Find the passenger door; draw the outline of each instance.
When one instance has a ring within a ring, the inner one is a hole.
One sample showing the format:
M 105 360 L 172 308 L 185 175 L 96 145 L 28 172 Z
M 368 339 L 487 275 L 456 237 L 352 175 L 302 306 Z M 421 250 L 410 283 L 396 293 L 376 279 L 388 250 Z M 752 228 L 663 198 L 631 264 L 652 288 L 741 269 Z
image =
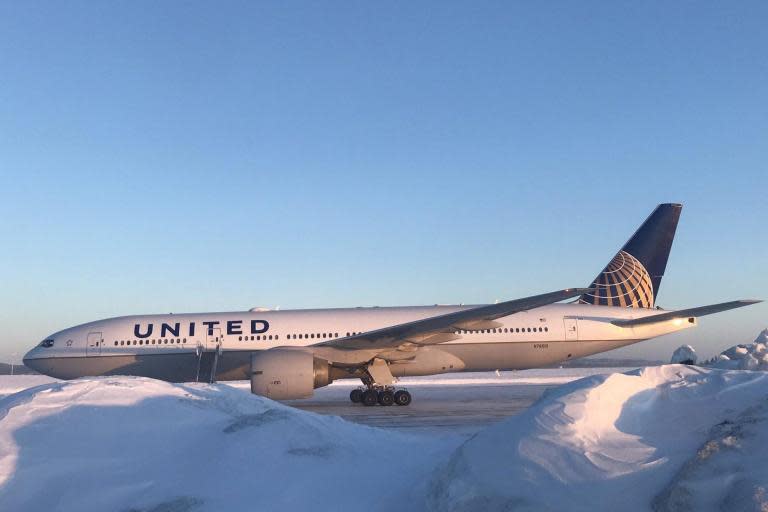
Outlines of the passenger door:
M 92 332 L 88 334 L 86 346 L 86 356 L 93 356 L 100 355 L 103 343 L 103 339 L 102 332 Z
M 576 318 L 564 318 L 565 336 L 565 341 L 575 341 L 579 339 L 578 328 L 578 322 Z

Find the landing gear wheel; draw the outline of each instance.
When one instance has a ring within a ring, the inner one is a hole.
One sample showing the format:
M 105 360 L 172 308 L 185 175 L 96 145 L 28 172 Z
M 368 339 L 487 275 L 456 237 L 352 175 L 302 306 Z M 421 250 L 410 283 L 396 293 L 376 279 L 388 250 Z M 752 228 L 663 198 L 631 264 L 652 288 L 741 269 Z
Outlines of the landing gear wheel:
M 351 402 L 356 403 L 361 403 L 362 401 L 363 396 L 363 392 L 361 389 L 358 388 L 354 389 L 350 392 L 350 398 Z
M 362 393 L 362 403 L 367 406 L 372 406 L 378 404 L 378 395 L 377 391 L 372 389 L 368 389 Z
M 389 406 L 393 405 L 395 399 L 394 394 L 391 390 L 386 390 L 378 392 L 378 403 L 383 406 Z
M 394 395 L 394 403 L 400 406 L 406 406 L 410 404 L 412 400 L 411 394 L 406 390 L 398 390 Z

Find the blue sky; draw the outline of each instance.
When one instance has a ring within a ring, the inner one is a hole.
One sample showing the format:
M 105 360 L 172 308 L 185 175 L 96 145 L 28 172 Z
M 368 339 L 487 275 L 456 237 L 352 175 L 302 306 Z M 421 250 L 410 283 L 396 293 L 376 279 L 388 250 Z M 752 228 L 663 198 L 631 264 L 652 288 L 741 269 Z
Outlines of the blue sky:
M 537 3 L 487 2 L 387 3 L 7 2 L 0 4 L 0 235 L 4 241 L 0 255 L 0 361 L 18 355 L 52 331 L 93 319 L 132 313 L 237 310 L 259 305 L 285 308 L 485 302 L 587 284 L 658 202 L 675 201 L 685 206 L 658 302 L 665 307 L 687 307 L 743 297 L 768 298 L 766 244 L 768 163 L 768 3 L 681 2 Z M 703 319 L 698 330 L 633 346 L 626 354 L 665 358 L 684 341 L 708 356 L 736 342 L 750 341 L 768 322 L 768 306 L 760 305 Z

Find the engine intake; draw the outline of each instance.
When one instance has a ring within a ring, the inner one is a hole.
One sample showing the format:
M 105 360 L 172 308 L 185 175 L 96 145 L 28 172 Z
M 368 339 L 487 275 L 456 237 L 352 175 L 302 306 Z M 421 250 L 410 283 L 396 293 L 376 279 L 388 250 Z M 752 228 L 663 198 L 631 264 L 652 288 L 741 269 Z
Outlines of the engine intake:
M 281 349 L 276 348 L 252 353 L 251 358 L 251 392 L 255 394 L 278 400 L 288 399 L 307 398 L 312 397 L 314 389 L 329 385 L 332 381 L 330 373 L 330 364 L 326 360 L 316 357 L 311 353 L 303 350 Z

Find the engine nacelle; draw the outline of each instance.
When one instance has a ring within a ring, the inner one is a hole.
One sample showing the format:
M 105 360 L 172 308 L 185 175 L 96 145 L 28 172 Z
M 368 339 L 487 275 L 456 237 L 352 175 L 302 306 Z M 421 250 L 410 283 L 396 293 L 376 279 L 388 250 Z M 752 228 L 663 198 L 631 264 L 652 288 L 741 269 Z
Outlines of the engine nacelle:
M 316 357 L 308 351 L 276 348 L 257 352 L 251 354 L 251 392 L 255 394 L 278 400 L 287 399 L 308 398 L 312 396 L 315 388 L 326 386 L 331 383 L 330 368 L 328 361 Z

